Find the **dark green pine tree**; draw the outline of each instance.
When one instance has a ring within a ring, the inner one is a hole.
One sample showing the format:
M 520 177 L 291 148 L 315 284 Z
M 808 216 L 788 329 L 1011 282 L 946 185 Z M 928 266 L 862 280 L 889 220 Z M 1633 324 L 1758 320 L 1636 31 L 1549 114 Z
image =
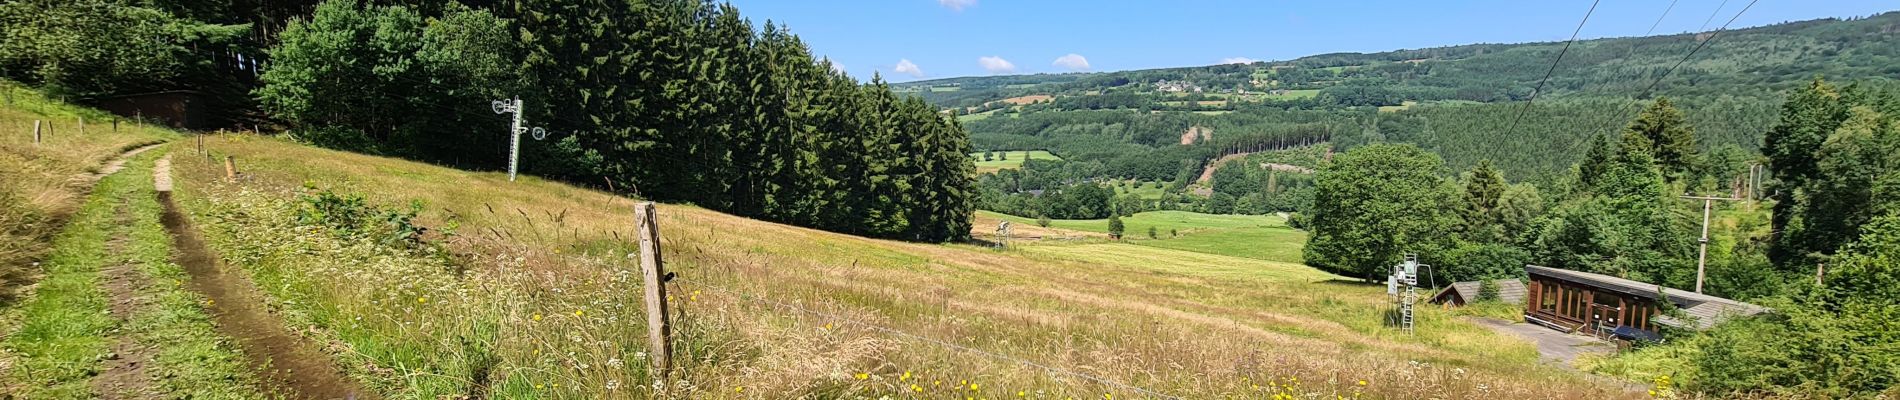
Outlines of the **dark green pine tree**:
M 1687 122 L 1686 117 L 1665 98 L 1659 98 L 1643 111 L 1626 127 L 1626 131 L 1639 133 L 1645 137 L 1652 146 L 1649 150 L 1666 177 L 1672 180 L 1684 179 L 1697 163 L 1697 147 L 1693 128 Z
M 1463 197 L 1465 201 L 1462 213 L 1464 231 L 1467 240 L 1490 243 L 1501 242 L 1507 238 L 1502 228 L 1502 216 L 1500 212 L 1500 204 L 1508 183 L 1502 174 L 1489 159 L 1483 159 L 1465 175 Z
M 1588 192 L 1594 192 L 1599 185 L 1600 181 L 1609 167 L 1615 151 L 1606 135 L 1593 135 L 1583 161 L 1578 166 L 1578 181 L 1583 191 Z
M 1830 134 L 1834 132 L 1847 117 L 1847 109 L 1841 100 L 1841 94 L 1832 86 L 1817 76 L 1807 87 L 1793 92 L 1783 105 L 1779 121 L 1765 136 L 1763 150 L 1772 176 L 1779 182 L 1771 197 L 1776 201 L 1771 219 L 1772 229 L 1776 234 L 1775 245 L 1770 248 L 1769 256 L 1775 263 L 1791 268 L 1789 264 L 1806 256 L 1807 246 L 1794 243 L 1787 231 L 1797 211 L 1796 189 L 1804 187 L 1817 173 L 1817 152 Z
M 1797 214 L 1786 233 L 1788 240 L 1783 244 L 1792 256 L 1819 256 L 1799 263 L 1804 265 L 1825 260 L 1819 258 L 1834 254 L 1844 245 L 1853 241 L 1859 236 L 1861 227 L 1875 217 L 1900 208 L 1900 167 L 1900 127 L 1896 127 L 1893 118 L 1867 106 L 1857 106 L 1849 109 L 1849 116 L 1816 152 L 1816 173 L 1801 190 L 1796 209 Z
M 761 216 L 759 174 L 765 173 L 761 138 L 770 134 L 767 121 L 783 111 L 763 104 L 762 99 L 782 94 L 767 86 L 769 79 L 756 45 L 755 32 L 750 22 L 741 17 L 737 8 L 723 3 L 700 13 L 707 21 L 694 25 L 704 31 L 694 36 L 702 49 L 697 56 L 703 60 L 695 64 L 703 70 L 695 82 L 712 107 L 700 110 L 713 112 L 700 118 L 696 135 L 691 136 L 693 152 L 690 156 L 705 163 L 698 182 L 693 184 L 699 197 L 709 206 L 748 216 Z

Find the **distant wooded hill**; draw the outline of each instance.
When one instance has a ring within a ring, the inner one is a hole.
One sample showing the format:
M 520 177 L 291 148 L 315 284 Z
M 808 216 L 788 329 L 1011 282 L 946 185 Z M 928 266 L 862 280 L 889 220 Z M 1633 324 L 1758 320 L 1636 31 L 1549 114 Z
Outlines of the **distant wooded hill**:
M 1727 31 L 1579 41 L 1564 57 L 1528 114 L 1514 124 L 1514 118 L 1564 43 L 1478 44 L 1373 53 L 1333 53 L 1282 61 L 1118 72 L 953 78 L 896 84 L 893 88 L 962 114 L 977 149 L 1049 149 L 1072 161 L 1103 162 L 1110 176 L 1150 179 L 1172 179 L 1239 144 L 1324 138 L 1346 147 L 1368 142 L 1399 141 L 1414 143 L 1442 154 L 1452 168 L 1463 168 L 1489 157 L 1514 179 L 1545 180 L 1578 160 L 1587 136 L 1615 132 L 1635 114 L 1634 107 L 1660 96 L 1672 98 L 1688 113 L 1704 150 L 1754 150 L 1770 124 L 1782 93 L 1820 75 L 1834 81 L 1884 85 L 1900 78 L 1900 11 L 1868 17 L 1802 21 Z M 1180 146 L 1181 133 L 1194 126 L 1215 127 L 1215 140 L 1192 146 Z M 1054 99 L 1026 106 L 999 100 L 1032 95 L 1051 95 Z M 1667 72 L 1705 40 L 1714 40 L 1672 73 Z

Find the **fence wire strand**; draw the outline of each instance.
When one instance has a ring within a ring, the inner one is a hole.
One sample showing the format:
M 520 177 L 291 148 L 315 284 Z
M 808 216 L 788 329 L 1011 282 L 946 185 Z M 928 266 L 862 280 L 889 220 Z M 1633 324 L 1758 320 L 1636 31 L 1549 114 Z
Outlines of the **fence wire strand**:
M 1181 398 L 1148 389 L 1118 382 L 1090 374 L 1051 366 L 1025 359 L 958 344 L 930 337 L 910 333 L 873 323 L 861 321 L 780 301 L 753 295 L 705 282 L 676 275 L 675 280 L 719 292 L 740 300 L 770 307 L 776 307 L 789 309 L 850 325 L 854 325 L 882 333 L 1011 362 L 1040 369 L 1054 375 L 1064 375 L 1083 379 L 1107 386 L 1119 388 L 1157 398 L 1176 400 Z

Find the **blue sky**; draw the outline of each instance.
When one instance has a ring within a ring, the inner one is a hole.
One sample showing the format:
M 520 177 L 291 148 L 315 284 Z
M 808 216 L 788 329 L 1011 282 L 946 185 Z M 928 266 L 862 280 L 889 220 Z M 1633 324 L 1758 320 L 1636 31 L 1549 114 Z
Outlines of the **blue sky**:
M 1216 64 L 1231 60 L 1282 60 L 1330 52 L 1368 52 L 1462 44 L 1565 40 L 1591 5 L 1589 0 L 1439 1 L 1303 1 L 1299 2 L 1187 0 L 1163 1 L 1119 0 L 1071 1 L 1025 0 L 729 0 L 757 24 L 769 20 L 788 25 L 821 56 L 829 57 L 852 75 L 867 79 L 875 72 L 895 82 L 949 77 L 1074 71 L 1108 71 Z M 1865 16 L 1900 8 L 1890 0 L 1760 0 L 1730 28 L 1827 17 Z M 1585 38 L 1643 35 L 1670 6 L 1670 0 L 1603 0 L 1580 35 Z M 1656 34 L 1679 33 L 1719 27 L 1747 4 L 1744 0 L 1678 0 L 1654 30 Z

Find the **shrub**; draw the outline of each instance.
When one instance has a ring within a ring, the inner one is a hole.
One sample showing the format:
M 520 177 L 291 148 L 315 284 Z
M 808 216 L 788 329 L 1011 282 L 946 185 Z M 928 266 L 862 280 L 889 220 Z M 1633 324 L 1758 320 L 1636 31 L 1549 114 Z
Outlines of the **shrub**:
M 1122 237 L 1125 230 L 1125 226 L 1119 215 L 1111 215 L 1108 221 L 1108 229 L 1110 237 L 1115 239 L 1119 239 Z
M 1151 239 L 1158 239 L 1158 231 L 1156 227 L 1150 226 L 1147 232 L 1148 237 Z
M 339 237 L 367 237 L 386 245 L 399 245 L 413 247 L 422 243 L 422 236 L 427 229 L 416 224 L 412 220 L 423 210 L 420 202 L 412 202 L 407 210 L 374 206 L 367 203 L 361 195 L 341 194 L 328 190 L 322 190 L 301 196 L 296 218 L 300 223 L 327 227 L 335 231 Z
M 1046 228 L 1050 226 L 1051 222 L 1049 218 L 1045 215 L 1046 216 L 1039 216 L 1036 221 L 1036 224 L 1040 227 Z

